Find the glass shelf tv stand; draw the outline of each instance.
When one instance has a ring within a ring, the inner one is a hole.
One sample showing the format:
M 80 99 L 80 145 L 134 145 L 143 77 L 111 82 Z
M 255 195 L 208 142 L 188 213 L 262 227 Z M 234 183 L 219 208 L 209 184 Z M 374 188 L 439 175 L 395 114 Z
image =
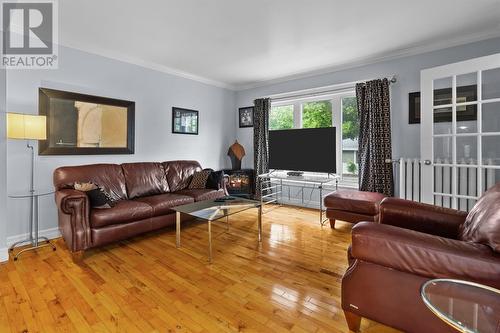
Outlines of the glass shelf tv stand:
M 319 190 L 319 220 L 322 227 L 328 219 L 324 218 L 323 197 L 337 190 L 340 176 L 333 174 L 324 175 L 304 174 L 301 176 L 293 176 L 289 175 L 284 171 L 271 171 L 271 172 L 258 175 L 260 187 L 262 212 L 263 214 L 270 211 L 272 209 L 265 209 L 265 205 L 276 204 L 280 206 L 283 201 L 283 186 L 299 188 L 302 195 L 302 203 L 305 204 L 303 194 L 305 189 L 315 189 Z M 327 193 L 323 194 L 325 190 Z

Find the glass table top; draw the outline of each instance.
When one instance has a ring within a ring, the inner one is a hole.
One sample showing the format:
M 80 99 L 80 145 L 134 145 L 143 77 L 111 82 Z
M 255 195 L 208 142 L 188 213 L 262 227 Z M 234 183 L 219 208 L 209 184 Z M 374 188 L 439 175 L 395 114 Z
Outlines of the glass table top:
M 222 201 L 212 200 L 201 201 L 184 205 L 174 207 L 170 208 L 175 211 L 193 216 L 202 219 L 212 221 L 237 213 L 249 209 L 258 207 L 262 204 L 258 201 L 236 197 L 224 197 L 229 200 Z
M 35 190 L 34 192 L 26 191 L 22 191 L 10 193 L 8 196 L 10 198 L 27 198 L 34 197 L 39 196 L 37 197 L 49 195 L 55 193 L 55 189 L 44 189 L 42 190 Z
M 424 302 L 429 309 L 442 320 L 449 324 L 460 332 L 475 333 L 496 333 L 500 332 L 500 290 L 479 284 L 465 281 L 449 279 L 436 279 L 426 282 L 421 289 L 421 295 Z

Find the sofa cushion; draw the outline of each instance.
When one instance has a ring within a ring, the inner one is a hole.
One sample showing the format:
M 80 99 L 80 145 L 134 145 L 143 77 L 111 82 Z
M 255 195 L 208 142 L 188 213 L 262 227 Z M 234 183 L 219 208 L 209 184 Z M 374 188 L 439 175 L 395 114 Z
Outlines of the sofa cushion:
M 194 199 L 192 197 L 178 194 L 174 193 L 166 193 L 168 194 L 163 194 L 145 197 L 135 199 L 135 201 L 144 203 L 152 207 L 153 211 L 153 216 L 159 216 L 168 214 L 174 212 L 170 209 L 173 207 L 182 205 L 194 202 Z
M 372 192 L 368 192 L 353 190 L 338 190 L 325 197 L 324 202 L 326 208 L 347 211 L 354 213 L 369 215 L 376 215 L 379 211 L 379 204 L 386 196 L 383 194 Z
M 161 163 L 153 162 L 145 162 L 143 163 L 128 163 L 122 164 L 123 171 L 125 176 L 127 191 L 129 199 L 133 199 L 139 197 L 154 195 L 169 192 L 169 188 L 164 168 Z
M 496 252 L 500 253 L 500 182 L 484 193 L 469 213 L 464 224 L 461 227 L 460 239 L 464 241 L 484 244 L 489 246 Z
M 122 200 L 127 199 L 125 177 L 120 165 L 112 164 L 93 164 L 91 165 L 60 167 L 54 171 L 53 179 L 54 187 L 58 190 L 66 188 L 73 188 L 75 182 L 82 183 L 86 183 L 91 182 L 101 187 L 108 193 L 109 193 L 113 200 Z
M 378 265 L 398 271 L 429 278 L 451 278 L 477 282 L 489 285 L 497 288 L 500 284 L 500 262 L 499 257 L 487 246 L 482 244 L 465 242 L 432 235 L 389 225 L 362 222 L 352 227 L 352 256 L 356 259 Z
M 202 171 L 197 171 L 193 173 L 188 189 L 205 189 L 206 187 L 207 181 L 210 175 L 211 171 L 209 170 L 200 170 Z
M 75 183 L 74 189 L 80 191 L 85 192 L 88 197 L 90 203 L 90 207 L 95 208 L 110 208 L 116 203 L 110 195 L 110 194 L 106 192 L 103 188 L 96 185 L 92 183 Z
M 206 188 L 219 190 L 219 189 L 223 188 L 224 184 L 224 173 L 221 169 L 221 171 L 215 171 L 212 169 L 203 169 L 206 170 L 210 170 L 211 172 L 207 180 L 206 184 Z
M 205 189 L 186 189 L 175 192 L 175 194 L 178 194 L 191 197 L 196 201 L 212 200 L 218 198 L 225 196 L 225 194 L 223 190 Z
M 91 209 L 90 214 L 90 223 L 91 227 L 96 228 L 102 227 L 115 224 L 119 224 L 137 221 L 153 217 L 153 208 L 149 205 L 145 203 L 131 200 L 123 200 L 116 203 L 114 207 L 103 209 L 95 208 L 97 209 Z
M 194 172 L 202 170 L 200 164 L 196 161 L 191 161 L 182 160 L 178 161 L 171 161 L 163 163 L 167 177 L 168 184 L 171 192 L 175 192 L 187 188 L 191 180 L 191 176 L 192 176 Z

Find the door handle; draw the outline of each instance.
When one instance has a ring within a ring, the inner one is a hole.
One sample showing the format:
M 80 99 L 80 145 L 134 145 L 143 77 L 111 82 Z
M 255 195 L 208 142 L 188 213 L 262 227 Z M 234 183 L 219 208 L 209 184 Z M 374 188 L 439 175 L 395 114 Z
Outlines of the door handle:
M 430 165 L 433 163 L 429 160 L 424 160 L 424 164 L 426 165 Z

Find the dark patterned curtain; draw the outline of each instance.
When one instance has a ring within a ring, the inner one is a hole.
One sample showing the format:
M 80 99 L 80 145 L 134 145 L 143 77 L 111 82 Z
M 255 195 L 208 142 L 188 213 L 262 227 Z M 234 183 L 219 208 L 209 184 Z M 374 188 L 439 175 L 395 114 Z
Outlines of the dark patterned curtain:
M 265 98 L 263 99 L 255 99 L 254 104 L 254 175 L 255 179 L 254 183 L 256 187 L 256 197 L 260 198 L 261 195 L 260 190 L 260 183 L 257 175 L 269 172 L 268 142 L 269 132 L 269 113 L 271 102 L 269 98 Z
M 356 92 L 358 111 L 358 115 L 360 124 L 358 161 L 359 165 L 359 190 L 383 193 L 390 196 L 394 196 L 393 172 L 392 163 L 386 163 L 387 159 L 392 159 L 391 129 L 390 112 L 390 103 L 389 82 L 386 78 L 356 84 Z

